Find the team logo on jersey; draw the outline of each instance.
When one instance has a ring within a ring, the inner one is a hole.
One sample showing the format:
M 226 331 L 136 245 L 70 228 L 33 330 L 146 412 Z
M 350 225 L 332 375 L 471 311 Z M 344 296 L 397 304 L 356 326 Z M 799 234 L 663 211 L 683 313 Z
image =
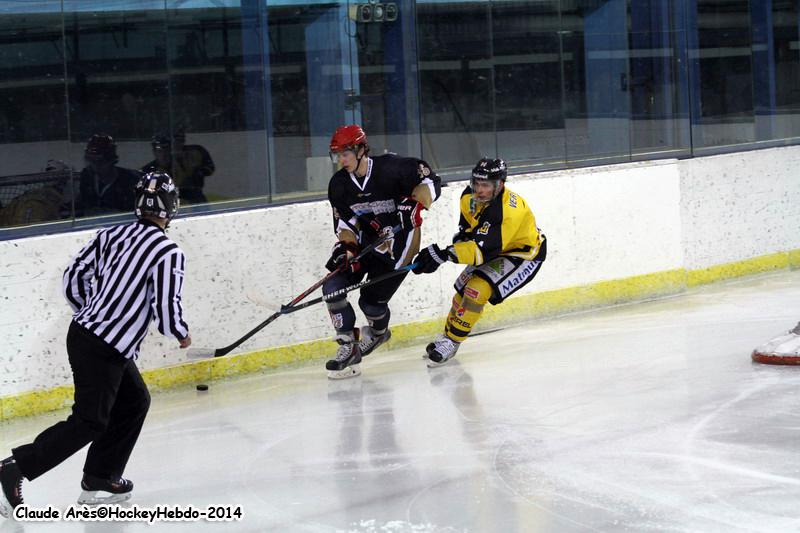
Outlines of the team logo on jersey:
M 382 254 L 387 254 L 393 260 L 395 260 L 394 251 L 394 244 L 395 240 L 392 236 L 379 246 L 375 248 L 375 252 Z M 391 233 L 391 227 L 385 227 L 384 231 L 388 230 L 387 233 Z
M 431 172 L 430 168 L 425 165 L 421 163 L 420 162 L 418 172 L 421 177 L 425 178 L 429 176 L 430 176 Z
M 501 291 L 504 296 L 508 294 L 515 288 L 535 273 L 540 261 L 526 261 L 524 268 L 511 278 L 503 282 L 502 286 L 500 287 Z
M 454 323 L 458 325 L 467 330 L 468 330 L 472 328 L 472 324 L 463 320 L 460 318 L 456 316 L 451 316 L 449 322 Z
M 371 214 L 378 215 L 386 213 L 392 214 L 396 213 L 396 209 L 394 200 L 378 200 L 373 202 L 366 201 L 353 204 L 350 207 L 353 212 L 357 215 Z
M 487 235 L 489 231 L 491 224 L 488 222 L 484 222 L 480 229 L 478 229 L 476 233 L 482 235 Z
M 332 313 L 331 311 L 330 315 L 332 322 L 333 325 L 335 329 L 341 329 L 343 326 L 343 317 L 342 313 Z
M 464 290 L 464 294 L 469 297 L 475 300 L 479 298 L 479 291 L 471 287 L 466 287 Z
M 487 264 L 487 267 L 491 269 L 501 276 L 504 274 L 504 263 L 502 259 L 498 259 Z
M 470 214 L 474 216 L 476 212 L 477 205 L 475 200 L 474 197 L 470 197 L 469 204 L 469 210 Z

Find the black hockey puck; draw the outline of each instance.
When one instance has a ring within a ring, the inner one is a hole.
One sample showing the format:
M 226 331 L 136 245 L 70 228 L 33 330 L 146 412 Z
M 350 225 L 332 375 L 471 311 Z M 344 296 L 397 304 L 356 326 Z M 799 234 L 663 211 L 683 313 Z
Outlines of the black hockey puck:
M 197 386 L 196 384 L 196 389 L 199 391 L 207 391 L 209 387 L 205 384 L 198 384 Z

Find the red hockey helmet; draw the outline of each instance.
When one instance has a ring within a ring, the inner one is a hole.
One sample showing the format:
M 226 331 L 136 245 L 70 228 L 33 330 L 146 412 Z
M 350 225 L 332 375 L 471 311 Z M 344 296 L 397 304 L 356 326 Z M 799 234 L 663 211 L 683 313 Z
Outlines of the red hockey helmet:
M 368 144 L 366 135 L 360 125 L 348 125 L 337 128 L 332 137 L 330 143 L 330 153 L 338 153 L 347 150 L 356 150 L 361 145 L 365 146 L 365 151 L 368 151 Z

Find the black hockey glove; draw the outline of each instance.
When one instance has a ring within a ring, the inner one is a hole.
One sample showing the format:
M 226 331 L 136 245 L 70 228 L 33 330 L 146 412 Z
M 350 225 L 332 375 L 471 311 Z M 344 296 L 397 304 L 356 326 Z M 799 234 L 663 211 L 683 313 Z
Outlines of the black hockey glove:
M 432 244 L 418 253 L 414 260 L 416 267 L 412 270 L 415 274 L 432 273 L 436 271 L 440 265 L 449 260 L 454 260 L 454 255 L 449 247 L 442 249 L 437 244 Z
M 361 266 L 359 261 L 351 262 L 351 259 L 358 254 L 358 247 L 355 243 L 349 242 L 337 241 L 333 248 L 331 256 L 325 266 L 329 271 L 333 271 L 341 269 L 348 270 L 351 272 L 357 272 Z
M 397 208 L 398 216 L 400 224 L 403 230 L 408 231 L 414 228 L 420 227 L 422 224 L 422 212 L 425 208 L 422 204 L 414 199 L 409 197 L 404 199 L 398 203 Z

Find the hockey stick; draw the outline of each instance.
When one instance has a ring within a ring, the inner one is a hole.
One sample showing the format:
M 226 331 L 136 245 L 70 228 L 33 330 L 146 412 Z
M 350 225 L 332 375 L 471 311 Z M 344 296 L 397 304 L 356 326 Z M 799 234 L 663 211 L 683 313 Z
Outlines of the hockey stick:
M 309 301 L 292 306 L 281 306 L 281 314 L 290 314 L 310 306 L 318 304 L 322 302 L 326 302 L 337 296 L 341 296 L 350 292 L 376 284 L 393 277 L 407 272 L 418 266 L 412 263 L 405 266 L 377 277 L 372 279 L 366 280 L 350 285 Z
M 292 307 L 318 288 L 335 275 L 342 271 L 348 265 L 344 265 L 329 273 L 293 299 L 287 304 L 281 306 L 281 309 L 272 314 L 264 321 L 231 344 L 224 347 L 215 349 L 205 348 L 193 348 L 188 350 L 187 355 L 188 358 L 201 358 L 218 357 L 226 355 L 239 346 L 283 314 L 285 314 L 285 309 Z M 391 228 L 391 232 L 377 239 L 372 243 L 365 247 L 354 257 L 347 264 L 355 262 L 359 260 L 391 238 L 402 229 L 400 224 Z

